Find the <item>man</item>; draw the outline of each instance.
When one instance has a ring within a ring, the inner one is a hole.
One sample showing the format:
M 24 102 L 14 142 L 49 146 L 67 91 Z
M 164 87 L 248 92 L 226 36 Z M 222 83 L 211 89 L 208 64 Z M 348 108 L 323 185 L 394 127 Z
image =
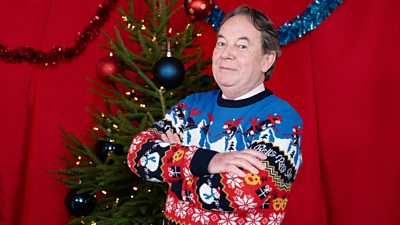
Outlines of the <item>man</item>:
M 226 15 L 218 32 L 212 59 L 213 75 L 221 90 L 191 95 L 181 101 L 160 121 L 134 138 L 128 154 L 128 166 L 138 175 L 147 180 L 157 182 L 168 182 L 169 188 L 166 202 L 164 224 L 270 224 L 279 225 L 283 219 L 290 189 L 302 161 L 300 150 L 302 121 L 299 115 L 289 104 L 275 96 L 263 84 L 264 80 L 268 80 L 280 53 L 277 41 L 277 34 L 271 21 L 259 11 L 242 5 Z

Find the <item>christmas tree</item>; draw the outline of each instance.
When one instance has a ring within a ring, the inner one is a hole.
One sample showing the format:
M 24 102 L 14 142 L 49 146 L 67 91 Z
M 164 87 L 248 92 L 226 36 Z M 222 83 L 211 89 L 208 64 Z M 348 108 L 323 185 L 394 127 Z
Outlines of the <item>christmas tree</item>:
M 63 169 L 55 172 L 70 190 L 65 199 L 65 205 L 68 211 L 76 217 L 68 224 L 160 224 L 163 212 L 166 190 L 166 185 L 146 182 L 137 177 L 131 172 L 126 163 L 126 155 L 133 137 L 161 118 L 171 106 L 190 93 L 209 90 L 212 85 L 209 77 L 205 71 L 210 63 L 210 59 L 205 59 L 195 41 L 201 30 L 191 22 L 181 31 L 172 34 L 169 24 L 170 18 L 184 7 L 177 4 L 177 0 L 145 0 L 148 8 L 144 18 L 136 19 L 132 0 L 128 4 L 128 12 L 120 7 L 121 20 L 119 25 L 115 30 L 115 37 L 105 34 L 107 41 L 104 47 L 113 54 L 104 58 L 98 63 L 97 74 L 107 83 L 101 84 L 95 82 L 96 86 L 94 93 L 105 99 L 106 110 L 101 110 L 97 107 L 88 111 L 94 120 L 95 126 L 86 137 L 85 141 L 80 140 L 74 135 L 63 131 L 65 145 L 72 157 L 65 159 L 67 166 Z

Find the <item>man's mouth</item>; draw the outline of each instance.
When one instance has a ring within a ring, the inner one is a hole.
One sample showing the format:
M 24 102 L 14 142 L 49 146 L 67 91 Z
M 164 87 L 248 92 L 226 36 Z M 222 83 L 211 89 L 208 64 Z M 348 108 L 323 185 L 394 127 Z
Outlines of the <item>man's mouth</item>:
M 235 71 L 238 70 L 234 68 L 221 66 L 220 69 L 222 71 Z

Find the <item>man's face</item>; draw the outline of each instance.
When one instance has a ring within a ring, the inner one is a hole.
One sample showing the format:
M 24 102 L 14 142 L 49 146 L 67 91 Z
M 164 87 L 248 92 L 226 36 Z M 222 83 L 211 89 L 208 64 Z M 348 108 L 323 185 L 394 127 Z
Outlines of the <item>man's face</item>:
M 214 78 L 226 97 L 229 99 L 234 99 L 252 90 L 264 81 L 264 72 L 266 72 L 272 64 L 275 59 L 275 54 L 264 54 L 261 45 L 261 32 L 255 29 L 247 17 L 242 15 L 237 15 L 229 19 L 221 26 L 213 53 L 212 60 L 212 67 Z

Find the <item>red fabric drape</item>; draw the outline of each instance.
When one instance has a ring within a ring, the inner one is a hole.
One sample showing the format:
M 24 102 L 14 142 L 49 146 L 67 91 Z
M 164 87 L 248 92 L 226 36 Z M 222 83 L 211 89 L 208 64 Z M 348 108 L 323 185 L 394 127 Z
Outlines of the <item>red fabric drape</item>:
M 284 225 L 348 225 L 400 224 L 400 220 L 396 214 L 400 198 L 397 192 L 400 181 L 396 169 L 399 153 L 397 144 L 399 121 L 397 114 L 400 109 L 398 90 L 400 86 L 400 62 L 399 51 L 400 27 L 396 24 L 399 19 L 398 9 L 400 5 L 397 1 L 381 0 L 345 0 L 343 4 L 314 31 L 295 42 L 283 47 L 283 52 L 272 80 L 266 84 L 279 96 L 289 101 L 300 113 L 304 119 L 303 148 L 304 163 L 295 182 Z M 0 61 L 0 130 L 1 134 L 0 179 L 0 225 L 42 224 L 46 225 L 63 224 L 71 219 L 64 208 L 64 197 L 67 191 L 63 184 L 52 178 L 47 169 L 61 169 L 64 165 L 57 157 L 68 154 L 62 143 L 60 127 L 80 136 L 90 127 L 90 118 L 85 109 L 91 105 L 102 105 L 102 100 L 87 90 L 93 85 L 86 78 L 96 79 L 95 66 L 106 51 L 96 46 L 103 43 L 104 38 L 100 35 L 83 53 L 70 62 L 48 68 L 27 64 L 7 64 Z M 39 0 L 33 1 L 5 1 L 1 2 L 0 25 L 0 43 L 12 47 L 27 45 L 40 49 L 48 49 L 56 44 L 66 45 L 72 43 L 78 31 L 82 30 L 95 13 L 99 0 L 82 0 L 60 1 Z M 310 1 L 268 0 L 255 0 L 247 1 L 232 0 L 228 1 L 215 1 L 225 12 L 242 3 L 258 8 L 268 14 L 278 26 L 302 12 Z M 115 10 L 103 29 L 110 34 L 120 15 Z M 214 31 L 207 24 L 202 37 L 204 43 L 214 43 Z M 180 18 L 170 23 L 180 28 L 186 24 Z M 136 11 L 143 7 L 143 1 L 134 1 Z M 205 45 L 205 50 L 210 57 L 213 45 Z

